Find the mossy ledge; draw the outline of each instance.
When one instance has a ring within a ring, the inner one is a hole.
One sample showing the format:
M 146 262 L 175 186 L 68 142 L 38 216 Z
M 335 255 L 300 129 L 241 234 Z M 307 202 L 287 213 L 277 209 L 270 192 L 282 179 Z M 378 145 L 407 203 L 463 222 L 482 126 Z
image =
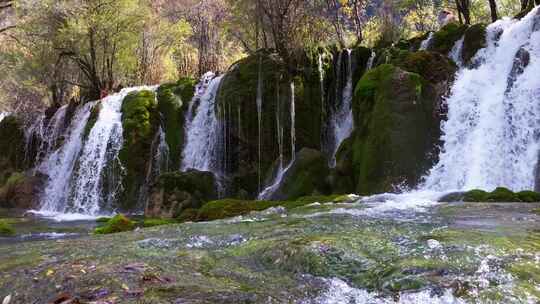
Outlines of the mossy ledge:
M 0 236 L 11 236 L 15 234 L 15 230 L 14 229 L 8 222 L 4 220 L 0 220 Z
M 103 226 L 99 227 L 94 230 L 94 234 L 108 234 L 129 231 L 134 230 L 135 226 L 135 222 L 129 219 L 123 214 L 118 214 L 107 221 Z
M 262 211 L 272 207 L 282 206 L 288 210 L 316 203 L 345 203 L 354 201 L 357 197 L 352 195 L 330 195 L 328 196 L 305 196 L 292 201 L 262 201 L 248 200 L 226 199 L 212 201 L 207 203 L 197 210 L 191 209 L 187 209 L 178 217 L 183 221 L 209 221 L 227 218 L 247 214 L 254 211 Z
M 445 202 L 456 202 L 460 201 L 467 202 L 528 202 L 526 203 L 535 202 L 540 202 L 540 192 L 531 191 L 525 190 L 527 191 L 514 192 L 506 188 L 502 187 L 498 187 L 490 193 L 486 191 L 478 189 L 474 189 L 466 192 L 456 193 L 452 193 L 443 197 L 438 201 Z

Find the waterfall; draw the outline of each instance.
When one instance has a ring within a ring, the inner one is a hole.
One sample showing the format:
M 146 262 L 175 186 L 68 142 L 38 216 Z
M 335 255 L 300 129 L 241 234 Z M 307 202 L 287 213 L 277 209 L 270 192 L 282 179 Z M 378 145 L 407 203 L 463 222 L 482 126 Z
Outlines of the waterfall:
M 325 74 L 323 66 L 323 59 L 322 54 L 319 54 L 318 57 L 318 69 L 320 85 L 321 99 L 321 108 L 323 114 L 325 111 L 325 95 L 324 80 Z
M 464 42 L 464 37 L 463 37 L 457 41 L 456 42 L 450 52 L 448 56 L 450 58 L 455 62 L 457 66 L 461 68 L 463 66 L 462 53 L 463 46 Z
M 37 164 L 56 150 L 62 136 L 65 130 L 66 112 L 67 114 L 68 105 L 64 105 L 58 109 L 52 117 L 47 121 L 44 114 L 38 117 L 25 131 L 25 161 L 30 164 L 34 163 Z M 35 159 L 31 161 L 29 152 L 36 148 Z
M 262 126 L 262 96 L 263 90 L 262 67 L 262 57 L 259 57 L 258 70 L 257 94 L 256 97 L 257 112 L 258 122 L 258 190 L 261 190 L 261 171 L 262 149 L 261 145 L 262 143 L 262 136 L 261 132 Z
M 46 215 L 73 213 L 88 216 L 96 216 L 105 212 L 112 212 L 117 199 L 117 195 L 121 189 L 121 166 L 118 159 L 118 155 L 123 143 L 123 131 L 121 117 L 121 109 L 123 100 L 129 92 L 144 90 L 154 90 L 156 87 L 136 87 L 124 89 L 120 92 L 106 97 L 100 101 L 93 103 L 88 103 L 77 109 L 68 130 L 68 134 L 62 145 L 48 156 L 38 165 L 37 170 L 47 176 L 45 188 L 39 212 Z M 83 141 L 84 131 L 93 106 L 100 106 L 99 115 L 87 138 Z
M 146 174 L 145 181 L 142 186 L 139 192 L 139 206 L 146 206 L 148 200 L 149 188 L 150 185 L 158 180 L 159 177 L 162 172 L 168 172 L 169 168 L 169 154 L 170 152 L 169 147 L 166 141 L 166 135 L 161 125 L 153 138 L 151 146 L 152 159 L 148 162 L 148 166 L 146 170 Z
M 342 96 L 340 104 L 339 102 L 337 107 L 331 114 L 330 123 L 333 134 L 333 144 L 331 148 L 330 166 L 335 168 L 336 162 L 336 154 L 343 140 L 350 136 L 353 128 L 352 101 L 353 93 L 352 73 L 351 50 L 347 48 L 347 57 L 346 82 L 341 95 Z M 341 65 L 341 60 L 338 60 L 338 65 Z
M 202 76 L 201 81 L 197 86 L 195 95 L 192 99 L 188 110 L 185 127 L 186 141 L 182 154 L 181 170 L 185 171 L 189 169 L 193 169 L 212 172 L 217 177 L 221 177 L 221 170 L 222 166 L 219 162 L 221 158 L 219 154 L 220 135 L 219 124 L 216 115 L 215 100 L 223 75 L 215 77 L 215 73 L 209 72 Z
M 0 122 L 6 117 L 10 114 L 7 112 L 0 112 Z
M 432 32 L 430 32 L 425 40 L 422 41 L 420 46 L 419 50 L 427 50 L 430 46 L 434 37 L 434 33 Z
M 49 155 L 38 165 L 37 170 L 47 176 L 47 180 L 45 186 L 43 195 L 41 199 L 41 212 L 66 212 L 68 208 L 67 198 L 69 194 L 69 185 L 75 166 L 78 157 L 83 145 L 82 136 L 90 114 L 91 110 L 95 103 L 88 103 L 76 110 L 71 124 L 68 129 L 69 130 L 64 144 L 60 148 Z
M 269 186 L 268 186 L 260 192 L 257 199 L 260 200 L 264 200 L 271 199 L 272 196 L 279 187 L 285 174 L 292 166 L 295 160 L 296 143 L 295 124 L 295 87 L 294 82 L 291 82 L 290 85 L 291 96 L 290 101 L 290 116 L 291 128 L 290 132 L 291 142 L 291 158 L 289 164 L 284 169 L 282 160 L 284 156 L 280 155 L 280 162 L 278 166 L 278 170 L 274 179 Z
M 439 162 L 431 170 L 425 180 L 423 188 L 440 191 L 455 189 L 464 190 L 476 188 L 491 190 L 499 186 L 504 186 L 516 191 L 535 188 L 535 170 L 538 159 L 540 131 L 540 76 L 540 20 L 538 7 L 521 20 L 502 19 L 487 27 L 487 47 L 477 53 L 475 60 L 482 63 L 476 69 L 462 68 L 458 73 L 448 101 L 448 120 L 442 124 L 444 146 L 439 156 Z
M 367 62 L 366 66 L 366 70 L 369 70 L 373 68 L 375 57 L 376 59 L 376 52 L 373 50 L 372 49 L 370 57 Z

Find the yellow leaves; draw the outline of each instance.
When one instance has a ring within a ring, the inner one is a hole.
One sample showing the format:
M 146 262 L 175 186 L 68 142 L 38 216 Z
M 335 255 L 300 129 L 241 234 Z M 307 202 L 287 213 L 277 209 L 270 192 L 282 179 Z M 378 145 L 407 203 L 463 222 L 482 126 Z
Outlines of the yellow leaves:
M 54 275 L 55 271 L 52 269 L 48 269 L 46 273 L 46 276 L 49 277 L 53 275 Z

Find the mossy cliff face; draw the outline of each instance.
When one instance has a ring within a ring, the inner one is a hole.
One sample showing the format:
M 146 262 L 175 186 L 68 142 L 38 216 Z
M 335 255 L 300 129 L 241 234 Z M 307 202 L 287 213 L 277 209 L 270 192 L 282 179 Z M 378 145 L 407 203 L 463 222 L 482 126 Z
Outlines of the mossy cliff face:
M 160 86 L 157 91 L 157 97 L 158 103 L 157 108 L 162 118 L 162 122 L 166 141 L 168 145 L 170 153 L 169 168 L 180 168 L 181 154 L 185 138 L 184 129 L 184 112 L 193 96 L 195 87 L 195 81 L 190 78 L 183 78 L 173 84 L 165 84 Z
M 294 92 L 295 110 L 295 124 L 296 150 L 306 147 L 321 149 L 322 111 L 322 93 L 318 65 L 318 52 L 327 52 L 323 49 L 303 54 L 303 60 L 295 75 L 291 75 L 277 54 L 262 50 L 234 64 L 223 79 L 217 96 L 218 108 L 218 118 L 225 122 L 224 126 L 226 148 L 224 148 L 226 161 L 225 170 L 232 183 L 231 195 L 236 196 L 240 193 L 247 193 L 249 197 L 255 197 L 264 185 L 264 178 L 271 169 L 272 165 L 279 156 L 278 134 L 282 134 L 282 151 L 287 163 L 295 151 L 291 151 L 291 100 Z M 257 108 L 257 94 L 260 76 L 260 89 L 262 105 L 260 114 L 261 122 L 259 139 L 259 120 Z M 324 68 L 328 68 L 332 56 L 325 54 L 323 58 Z M 260 144 L 260 160 L 259 157 L 259 142 Z
M 356 128 L 350 140 L 346 141 L 347 147 L 342 147 L 338 157 L 338 166 L 343 171 L 348 171 L 353 180 L 356 192 L 363 194 L 391 191 L 395 185 L 415 185 L 424 172 L 432 166 L 433 162 L 431 155 L 436 155 L 433 151 L 440 136 L 439 121 L 438 117 L 434 115 L 437 102 L 437 97 L 433 87 L 428 81 L 418 74 L 405 71 L 393 65 L 385 64 L 374 69 L 365 74 L 357 85 L 355 90 L 353 106 L 353 112 Z
M 206 202 L 217 199 L 217 185 L 214 176 L 211 172 L 205 172 L 194 170 L 190 170 L 186 172 L 173 172 L 162 174 L 156 184 L 151 191 L 151 197 L 145 209 L 145 215 L 149 217 L 176 218 L 186 209 L 198 209 Z
M 158 122 L 155 93 L 148 91 L 139 91 L 127 95 L 124 100 L 122 106 L 122 119 L 124 143 L 119 155 L 120 160 L 125 170 L 122 182 L 124 189 L 123 196 L 119 206 L 123 209 L 132 210 L 136 207 L 135 205 L 138 201 L 142 184 L 144 183 L 148 165 L 151 159 L 151 147 L 153 138 L 157 129 Z
M 18 118 L 14 116 L 9 116 L 0 121 L 0 145 L 1 149 L 0 156 L 0 186 L 4 184 L 13 173 L 24 169 L 24 155 L 25 157 L 24 148 L 24 133 L 23 129 L 24 127 L 22 121 Z

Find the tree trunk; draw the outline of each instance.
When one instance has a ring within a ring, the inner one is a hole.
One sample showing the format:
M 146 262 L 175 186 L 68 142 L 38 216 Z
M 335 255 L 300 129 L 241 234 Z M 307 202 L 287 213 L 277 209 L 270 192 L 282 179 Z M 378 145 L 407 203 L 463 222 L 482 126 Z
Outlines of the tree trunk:
M 497 6 L 496 1 L 497 0 L 489 0 L 490 9 L 492 22 L 494 22 L 498 20 Z

